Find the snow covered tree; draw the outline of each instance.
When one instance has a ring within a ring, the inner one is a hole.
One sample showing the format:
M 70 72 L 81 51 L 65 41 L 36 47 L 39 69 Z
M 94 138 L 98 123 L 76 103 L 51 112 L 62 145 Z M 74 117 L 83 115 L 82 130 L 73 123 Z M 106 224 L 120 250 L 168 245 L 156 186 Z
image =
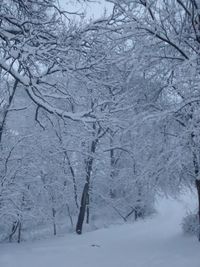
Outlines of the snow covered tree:
M 163 121 L 168 122 L 164 125 L 169 129 L 165 132 L 165 136 L 171 136 L 171 152 L 166 147 L 161 159 L 160 163 L 168 162 L 171 170 L 175 179 L 177 186 L 181 184 L 195 184 L 200 197 L 199 174 L 199 147 L 198 134 L 199 128 L 198 124 L 199 96 L 199 72 L 200 24 L 199 5 L 198 1 L 188 0 L 169 0 L 165 1 L 143 0 L 137 1 L 133 0 L 127 1 L 118 0 L 112 1 L 107 0 L 114 4 L 113 12 L 109 21 L 109 27 L 118 32 L 130 43 L 136 41 L 144 40 L 140 49 L 141 53 L 140 60 L 148 78 L 160 81 L 162 85 L 158 95 L 160 99 L 162 98 L 163 112 L 157 112 L 160 118 L 164 118 L 160 121 L 163 126 Z M 171 182 L 169 177 L 167 184 L 174 183 L 174 179 Z M 185 167 L 190 173 L 184 174 Z M 155 75 L 158 70 L 159 75 Z M 187 179 L 183 178 L 186 174 Z M 164 170 L 165 175 L 167 170 Z

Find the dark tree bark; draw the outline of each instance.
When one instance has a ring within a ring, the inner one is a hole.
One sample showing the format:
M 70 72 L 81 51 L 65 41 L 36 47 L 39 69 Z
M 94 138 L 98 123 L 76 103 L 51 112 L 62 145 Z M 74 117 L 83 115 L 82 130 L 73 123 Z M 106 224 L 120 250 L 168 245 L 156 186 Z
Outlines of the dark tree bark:
M 53 234 L 56 235 L 57 233 L 56 220 L 56 211 L 53 207 L 52 209 L 53 223 Z
M 20 243 L 21 241 L 21 230 L 22 226 L 21 222 L 19 222 L 18 227 L 18 238 L 17 242 Z
M 115 167 L 115 160 L 114 149 L 112 149 L 113 145 L 113 139 L 114 135 L 113 131 L 110 130 L 110 148 L 111 146 L 110 153 L 110 165 L 111 169 L 110 173 L 111 183 L 113 183 L 113 180 L 115 175 L 114 171 Z M 112 188 L 110 188 L 110 195 L 112 199 L 115 198 L 116 194 L 115 190 Z
M 82 234 L 82 228 L 85 216 L 86 206 L 86 204 L 89 192 L 89 184 L 86 182 L 84 187 L 81 200 L 81 204 L 79 212 L 78 219 L 76 227 L 76 233 L 78 234 Z
M 14 221 L 16 222 L 13 222 L 11 233 L 9 236 L 9 242 L 12 242 L 12 239 L 17 230 L 19 223 L 19 221 Z
M 102 128 L 100 126 L 97 131 L 97 136 L 95 137 L 94 135 L 94 138 L 91 144 L 90 153 L 90 154 L 87 159 L 86 164 L 86 180 L 82 194 L 81 203 L 81 205 L 79 211 L 78 219 L 76 227 L 76 230 L 77 234 L 82 234 L 82 229 L 86 211 L 87 213 L 86 223 L 89 223 L 89 206 L 90 198 L 89 193 L 90 187 L 90 183 L 92 171 L 93 168 L 94 156 L 96 149 L 98 143 L 100 138 L 103 137 L 107 130 L 102 133 L 101 132 Z M 95 135 L 96 129 L 96 123 L 93 123 L 93 127 L 94 133 Z
M 89 223 L 89 215 L 90 215 L 89 211 L 90 195 L 89 196 L 90 188 L 90 182 L 92 173 L 94 158 L 95 153 L 99 140 L 107 133 L 108 129 L 104 130 L 101 128 L 99 124 L 97 125 L 99 126 L 98 130 L 96 129 L 97 127 L 96 123 L 93 123 L 94 136 L 96 132 L 97 133 L 93 140 L 91 144 L 90 153 L 86 161 L 86 179 L 83 191 L 82 193 L 81 204 L 79 211 L 78 219 L 76 227 L 76 233 L 78 234 L 82 234 L 82 229 L 86 211 L 87 213 L 86 223 Z
M 86 165 L 86 182 L 83 191 L 81 201 L 81 206 L 79 212 L 79 213 L 76 230 L 77 234 L 81 234 L 82 232 L 82 228 L 85 216 L 86 211 L 87 213 L 87 221 L 85 222 L 89 223 L 89 192 L 90 182 L 92 170 L 94 158 L 93 156 L 95 152 L 98 141 L 96 138 L 92 143 L 91 150 L 91 154 L 88 158 Z
M 78 220 L 77 223 L 76 230 L 77 234 L 81 234 L 82 232 L 82 228 L 85 216 L 85 212 L 87 211 L 87 223 L 89 223 L 89 192 L 90 182 L 93 164 L 94 159 L 94 155 L 98 141 L 99 141 L 98 137 L 92 141 L 90 154 L 89 156 L 86 163 L 86 182 L 83 190 L 81 202 L 81 206 L 79 210 Z M 95 126 L 93 126 L 93 129 L 95 129 Z
M 17 220 L 19 221 L 16 221 L 14 222 L 12 227 L 11 234 L 9 236 L 9 242 L 12 242 L 12 239 L 16 232 L 17 234 L 17 242 L 20 243 L 21 241 L 21 235 L 22 225 L 21 221 Z

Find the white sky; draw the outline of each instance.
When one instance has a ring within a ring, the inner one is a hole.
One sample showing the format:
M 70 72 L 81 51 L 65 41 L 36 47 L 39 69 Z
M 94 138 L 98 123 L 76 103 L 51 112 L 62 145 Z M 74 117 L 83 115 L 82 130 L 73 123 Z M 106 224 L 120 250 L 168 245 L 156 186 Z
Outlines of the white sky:
M 98 0 L 92 3 L 85 3 L 79 4 L 74 0 L 59 0 L 60 4 L 62 8 L 67 10 L 70 11 L 86 12 L 88 18 L 91 17 L 96 19 L 100 17 L 104 14 L 104 13 L 106 9 L 109 14 L 109 11 L 111 11 L 112 7 L 112 5 L 105 2 L 105 0 Z

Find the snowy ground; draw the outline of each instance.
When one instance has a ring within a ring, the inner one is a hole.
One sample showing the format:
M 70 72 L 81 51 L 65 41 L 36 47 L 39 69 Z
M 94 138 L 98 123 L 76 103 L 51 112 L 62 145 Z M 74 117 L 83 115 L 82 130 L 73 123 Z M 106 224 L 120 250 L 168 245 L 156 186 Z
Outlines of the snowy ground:
M 180 221 L 185 212 L 184 207 L 187 201 L 183 204 L 169 200 L 164 200 L 159 205 L 160 215 L 153 216 L 154 218 L 132 224 L 118 225 L 88 233 L 81 236 L 73 234 L 69 234 L 63 237 L 43 241 L 27 242 L 20 245 L 14 244 L 0 245 L 0 267 L 94 267 L 186 267 L 200 267 L 200 245 L 195 238 L 183 236 L 181 232 Z

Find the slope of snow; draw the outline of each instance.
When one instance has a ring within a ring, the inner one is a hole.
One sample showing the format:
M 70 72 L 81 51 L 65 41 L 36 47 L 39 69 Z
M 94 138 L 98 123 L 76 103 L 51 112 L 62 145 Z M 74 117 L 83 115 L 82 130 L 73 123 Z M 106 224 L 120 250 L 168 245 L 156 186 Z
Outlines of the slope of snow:
M 195 238 L 187 237 L 182 235 L 180 224 L 181 218 L 185 212 L 183 204 L 169 200 L 164 200 L 159 205 L 159 209 L 160 215 L 157 215 L 150 219 L 132 224 L 118 225 L 88 233 L 78 236 L 74 234 L 69 234 L 64 237 L 60 237 L 49 240 L 23 243 L 22 245 L 12 244 L 0 245 L 0 267 L 87 267 L 180 267 L 200 267 L 200 245 Z

